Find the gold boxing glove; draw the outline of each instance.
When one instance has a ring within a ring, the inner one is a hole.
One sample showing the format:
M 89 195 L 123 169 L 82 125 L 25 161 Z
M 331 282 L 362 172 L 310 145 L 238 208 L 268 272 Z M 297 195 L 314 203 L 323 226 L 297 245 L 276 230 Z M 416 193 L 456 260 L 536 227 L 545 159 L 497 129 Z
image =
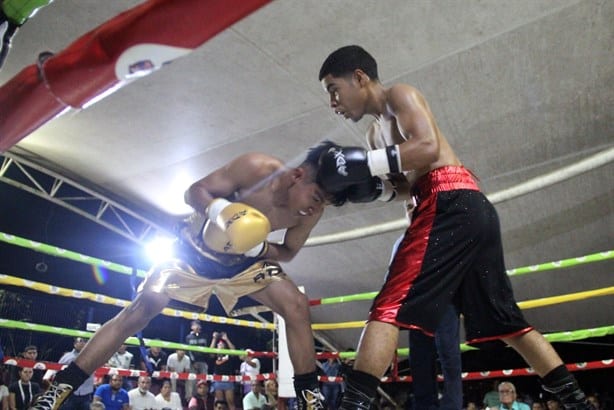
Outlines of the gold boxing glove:
M 203 240 L 206 246 L 215 251 L 233 254 L 248 254 L 248 256 L 258 256 L 266 253 L 266 240 L 271 228 L 267 217 L 255 208 L 239 202 L 234 203 L 218 197 L 210 203 L 206 212 L 209 219 L 203 230 Z

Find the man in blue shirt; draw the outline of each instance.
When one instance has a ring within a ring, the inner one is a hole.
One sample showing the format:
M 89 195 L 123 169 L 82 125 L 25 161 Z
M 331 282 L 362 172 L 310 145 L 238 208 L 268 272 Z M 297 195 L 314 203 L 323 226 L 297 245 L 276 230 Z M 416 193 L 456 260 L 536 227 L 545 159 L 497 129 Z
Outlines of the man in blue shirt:
M 94 401 L 101 401 L 105 406 L 105 410 L 130 410 L 129 397 L 126 390 L 121 387 L 123 382 L 123 376 L 115 374 L 111 376 L 109 384 L 104 384 L 98 387 L 94 395 Z

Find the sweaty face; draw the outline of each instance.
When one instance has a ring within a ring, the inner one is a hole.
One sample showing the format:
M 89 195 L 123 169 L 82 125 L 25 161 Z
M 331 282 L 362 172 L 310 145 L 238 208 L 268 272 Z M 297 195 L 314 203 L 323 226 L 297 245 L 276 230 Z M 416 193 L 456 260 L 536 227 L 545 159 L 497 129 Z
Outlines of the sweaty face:
M 343 116 L 346 119 L 350 119 L 354 122 L 359 121 L 364 114 L 361 91 L 359 85 L 354 76 L 333 77 L 330 73 L 322 79 L 321 83 L 325 90 L 329 95 L 329 100 L 330 106 L 336 114 Z
M 321 212 L 326 203 L 326 197 L 324 191 L 314 182 L 310 182 L 304 179 L 301 179 L 288 190 L 289 198 L 289 205 L 291 209 L 295 210 L 298 216 L 310 216 Z

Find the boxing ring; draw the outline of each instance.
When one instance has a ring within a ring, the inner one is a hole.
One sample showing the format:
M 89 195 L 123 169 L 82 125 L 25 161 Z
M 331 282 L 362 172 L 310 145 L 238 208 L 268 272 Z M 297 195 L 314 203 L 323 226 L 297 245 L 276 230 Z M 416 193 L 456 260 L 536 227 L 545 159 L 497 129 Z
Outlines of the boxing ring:
M 81 254 L 76 252 L 9 234 L 0 232 L 0 241 L 18 247 L 25 248 L 59 258 L 67 259 L 90 265 L 94 268 L 102 268 L 114 274 L 132 275 L 143 278 L 146 271 L 136 270 L 131 267 Z M 0 285 L 25 288 L 45 294 L 122 308 L 129 305 L 130 301 L 78 289 L 63 288 L 50 283 L 38 282 L 0 273 Z M 219 316 L 167 307 L 160 314 L 178 319 L 191 320 L 198 319 L 204 322 L 221 325 L 242 327 L 277 333 L 276 324 L 230 317 Z M 607 250 L 602 252 L 529 266 L 515 268 L 507 271 L 510 277 L 552 271 L 614 259 L 614 250 Z M 517 302 L 519 307 L 524 310 L 614 295 L 614 286 Z M 61 328 L 51 324 L 33 323 L 0 318 L 0 328 L 31 332 L 41 332 L 58 336 L 91 338 L 94 334 L 85 330 Z M 571 329 L 560 332 L 543 334 L 551 342 L 569 342 L 614 334 L 614 323 L 607 326 L 584 329 Z M 148 347 L 189 350 L 212 354 L 245 355 L 245 350 L 232 349 L 219 349 L 189 345 L 168 341 L 143 338 L 143 342 Z M 463 372 L 463 381 L 505 377 L 535 376 L 531 368 L 511 369 L 484 369 L 480 371 Z M 203 379 L 211 381 L 248 381 L 252 378 L 233 375 L 199 375 L 191 373 L 153 372 L 152 378 L 174 378 L 186 380 Z M 310 300 L 311 307 L 369 300 L 373 299 L 378 292 L 369 292 L 358 294 L 337 296 Z M 606 357 L 601 360 L 565 364 L 572 371 L 590 370 L 614 367 L 614 357 Z M 357 317 L 356 321 L 345 322 L 313 323 L 312 330 L 338 330 L 364 327 L 366 321 Z M 56 363 L 45 361 L 35 363 L 12 357 L 6 357 L 3 361 L 7 364 L 54 370 L 58 370 L 63 367 Z M 97 375 L 118 373 L 127 377 L 137 377 L 147 372 L 136 370 L 124 370 L 103 367 L 97 370 Z M 356 353 L 352 351 L 316 353 L 317 359 L 335 358 L 352 359 Z M 381 380 L 385 382 L 412 382 L 411 376 L 401 376 L 393 372 Z M 276 351 L 255 351 L 254 356 L 275 360 L 279 357 Z M 409 356 L 409 348 L 398 348 L 396 358 Z M 131 337 L 126 340 L 127 345 L 139 346 L 141 341 L 136 337 Z M 259 381 L 278 377 L 274 373 L 265 373 L 258 376 Z M 476 349 L 461 342 L 461 352 Z M 342 379 L 323 376 L 320 381 L 342 381 Z M 247 315 L 250 308 L 236 311 Z M 361 316 L 366 316 L 366 312 L 360 312 Z
M 48 121 L 72 109 L 83 109 L 139 78 L 161 68 L 166 63 L 187 54 L 216 34 L 249 13 L 266 4 L 268 0 L 243 0 L 231 2 L 224 0 L 155 0 L 122 14 L 83 36 L 58 54 L 42 56 L 35 64 L 25 68 L 14 78 L 0 88 L 0 117 L 4 119 L 0 125 L 0 151 L 4 151 Z M 41 253 L 82 263 L 117 274 L 130 275 L 143 278 L 147 272 L 113 262 L 100 259 L 6 233 L 0 233 L 0 241 Z M 36 282 L 0 272 L 0 285 L 27 289 L 54 297 L 89 301 L 122 309 L 131 302 L 103 294 L 56 286 L 52 283 Z M 614 159 L 614 149 L 609 149 L 580 163 L 538 180 L 528 181 L 522 186 L 490 198 L 493 204 L 543 187 L 542 183 L 551 184 L 586 170 L 588 166 L 599 166 Z M 279 330 L 274 323 L 211 315 L 194 311 L 164 308 L 163 315 L 181 320 L 199 319 L 203 322 L 256 329 L 276 334 Z M 508 270 L 510 276 L 526 275 L 614 259 L 614 249 L 597 253 Z M 0 318 L 0 328 L 23 332 L 35 332 L 58 336 L 91 338 L 94 333 L 83 330 L 57 327 L 52 323 L 35 323 Z M 614 286 L 518 302 L 522 310 L 614 295 Z M 403 219 L 369 229 L 364 229 L 311 239 L 307 245 L 314 246 L 397 230 L 405 227 L 407 221 Z M 575 341 L 614 334 L 614 323 L 599 328 L 575 329 L 543 335 L 551 342 Z M 213 354 L 245 355 L 245 351 L 192 346 L 171 341 L 144 338 L 146 347 L 156 346 L 165 349 L 181 349 Z M 480 371 L 463 373 L 463 381 L 494 378 L 535 375 L 531 368 L 512 369 L 484 369 Z M 198 375 L 190 373 L 153 372 L 153 378 L 202 379 L 220 381 L 248 381 L 253 379 L 232 375 Z M 377 291 L 309 300 L 312 307 L 371 300 Z M 312 330 L 338 330 L 364 327 L 367 312 L 361 312 L 354 322 L 313 323 Z M 566 364 L 572 372 L 614 367 L 614 357 L 605 357 L 601 360 Z M 62 365 L 47 361 L 32 362 L 14 357 L 4 357 L 4 364 L 55 370 L 61 369 Z M 101 368 L 96 371 L 97 375 L 118 373 L 128 377 L 138 377 L 143 371 Z M 351 360 L 356 352 L 342 351 L 316 354 L 318 359 L 333 357 Z M 400 376 L 393 371 L 383 382 L 411 382 L 411 376 Z M 258 351 L 255 356 L 277 360 L 277 351 Z M 157 44 L 151 55 L 138 46 L 144 43 Z M 275 372 L 258 375 L 259 380 L 277 378 Z M 129 337 L 125 344 L 139 346 L 141 341 L 135 337 Z M 409 349 L 397 349 L 397 357 L 408 357 Z M 162 15 L 165 23 L 163 32 L 157 22 Z M 342 381 L 338 378 L 320 377 L 322 381 Z M 462 352 L 474 349 L 461 343 Z

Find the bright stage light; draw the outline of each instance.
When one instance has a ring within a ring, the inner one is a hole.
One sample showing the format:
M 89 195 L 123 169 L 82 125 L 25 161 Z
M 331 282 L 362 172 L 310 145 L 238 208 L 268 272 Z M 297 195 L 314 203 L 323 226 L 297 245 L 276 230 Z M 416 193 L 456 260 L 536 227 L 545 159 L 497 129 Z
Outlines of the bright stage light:
M 174 238 L 161 236 L 157 236 L 148 242 L 145 246 L 145 253 L 150 262 L 155 263 L 161 262 L 165 260 L 174 258 L 173 247 Z

